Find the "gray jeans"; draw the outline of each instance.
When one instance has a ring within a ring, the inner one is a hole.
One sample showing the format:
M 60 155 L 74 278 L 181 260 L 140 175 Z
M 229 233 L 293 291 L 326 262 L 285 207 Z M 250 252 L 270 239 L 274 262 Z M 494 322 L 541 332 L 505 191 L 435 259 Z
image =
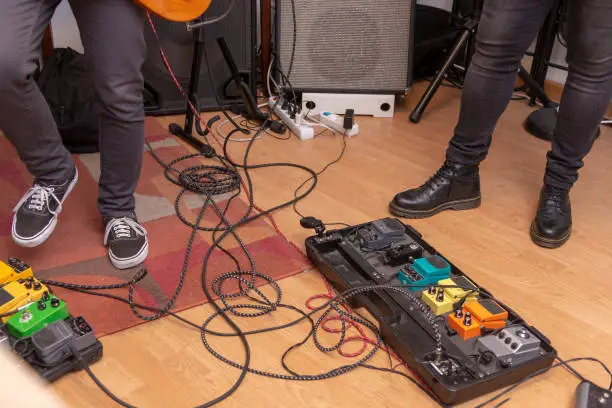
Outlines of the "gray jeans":
M 495 125 L 511 99 L 517 73 L 522 57 L 534 38 L 555 0 L 486 0 L 477 36 L 476 51 L 464 85 L 459 121 L 447 152 L 447 159 L 464 164 L 477 164 L 486 158 Z M 544 183 L 569 190 L 578 177 L 578 171 L 583 165 L 583 159 L 590 151 L 600 122 L 605 113 L 612 96 L 612 2 L 608 0 L 564 0 L 569 2 L 568 62 L 569 70 L 560 105 L 557 125 L 551 149 L 547 156 L 547 165 Z
M 79 27 L 92 83 L 97 92 L 101 109 L 100 130 L 101 172 L 99 184 L 99 210 L 105 216 L 123 216 L 134 212 L 135 204 L 134 193 L 141 169 L 144 141 L 143 79 L 141 69 L 147 53 L 143 32 L 144 17 L 142 10 L 130 0 L 69 0 Z M 52 182 L 67 178 L 74 166 L 71 155 L 63 145 L 49 107 L 32 77 L 40 52 L 40 45 L 44 31 L 60 0 L 0 0 L 0 128 L 10 140 L 33 177 L 41 181 Z

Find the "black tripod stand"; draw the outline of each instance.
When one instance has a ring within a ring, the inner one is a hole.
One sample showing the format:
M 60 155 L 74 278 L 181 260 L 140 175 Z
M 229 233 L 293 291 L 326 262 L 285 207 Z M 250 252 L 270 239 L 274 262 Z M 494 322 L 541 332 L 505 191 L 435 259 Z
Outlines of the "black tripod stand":
M 285 131 L 284 127 L 279 121 L 268 120 L 268 115 L 258 109 L 256 99 L 251 90 L 241 77 L 237 65 L 225 40 L 221 37 L 217 41 L 232 77 L 229 82 L 234 81 L 244 105 L 244 109 L 239 109 L 246 119 L 262 124 L 276 132 L 281 133 Z M 199 121 L 190 106 L 187 106 L 184 127 L 176 123 L 169 124 L 169 132 L 185 141 L 195 148 L 206 157 L 213 157 L 216 153 L 211 146 L 194 137 L 193 133 L 194 125 L 197 133 L 202 137 L 206 137 L 213 124 L 221 118 L 217 115 L 211 118 L 207 123 L 207 129 L 203 130 Z M 200 76 L 202 59 L 205 45 L 203 27 L 205 23 L 196 23 L 191 25 L 194 37 L 194 45 L 189 85 L 187 97 L 196 110 L 200 112 L 198 97 Z M 224 109 L 219 98 L 217 98 L 220 110 Z M 211 82 L 212 90 L 216 92 L 215 86 Z
M 434 95 L 446 77 L 450 68 L 454 66 L 455 62 L 460 55 L 464 55 L 464 73 L 471 61 L 475 48 L 475 42 L 476 34 L 482 11 L 484 0 L 474 0 L 473 7 L 470 17 L 465 20 L 461 26 L 461 33 L 450 52 L 447 58 L 438 72 L 411 113 L 410 120 L 415 123 L 419 122 L 425 109 L 426 109 Z M 519 76 L 527 86 L 529 95 L 535 98 L 540 99 L 545 106 L 549 106 L 553 104 L 539 84 L 532 78 L 528 71 L 521 66 L 518 72 Z M 453 7 L 453 16 L 458 13 L 457 0 L 455 0 Z
M 203 137 L 207 136 L 212 125 L 221 118 L 216 115 L 207 122 L 207 129 L 203 131 L 199 120 L 195 118 L 195 114 L 191 108 L 187 105 L 184 128 L 176 123 L 169 124 L 169 132 L 178 137 L 192 146 L 205 156 L 210 157 L 214 156 L 214 149 L 209 145 L 204 143 L 193 135 L 194 121 L 197 133 Z M 187 94 L 188 99 L 198 112 L 200 112 L 198 98 L 200 74 L 204 43 L 202 28 L 198 27 L 193 30 L 194 40 L 194 44 L 189 86 Z

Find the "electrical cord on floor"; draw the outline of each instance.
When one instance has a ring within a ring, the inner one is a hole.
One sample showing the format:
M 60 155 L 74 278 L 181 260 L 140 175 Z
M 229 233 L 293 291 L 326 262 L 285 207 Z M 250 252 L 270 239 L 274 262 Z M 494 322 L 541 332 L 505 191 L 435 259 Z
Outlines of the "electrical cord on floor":
M 555 368 L 562 366 L 567 368 L 580 379 L 584 379 L 584 377 L 578 374 L 576 370 L 571 367 L 569 363 L 583 361 L 588 361 L 595 362 L 601 365 L 611 378 L 611 381 L 609 389 L 612 389 L 612 373 L 608 367 L 603 362 L 598 359 L 590 357 L 579 357 L 565 360 L 557 358 L 558 362 L 549 367 L 537 371 L 527 376 L 511 386 L 484 402 L 474 408 L 483 408 L 489 404 L 505 396 L 512 391 L 531 379 L 541 375 Z M 498 407 L 504 404 L 510 400 L 508 397 L 496 406 Z
M 327 164 L 319 171 L 312 175 L 299 185 L 294 192 L 294 197 L 298 198 L 298 192 L 308 183 L 312 180 L 324 173 L 328 168 L 337 163 L 342 159 L 345 153 L 347 145 L 347 136 L 343 134 L 342 141 L 343 145 L 341 150 L 337 158 Z M 297 201 L 294 201 L 293 205 L 293 209 L 296 214 L 301 218 L 306 218 L 297 208 Z M 329 223 L 323 223 L 323 225 L 328 226 L 332 226 L 339 225 L 349 227 L 349 225 L 344 223 L 338 222 L 333 222 Z

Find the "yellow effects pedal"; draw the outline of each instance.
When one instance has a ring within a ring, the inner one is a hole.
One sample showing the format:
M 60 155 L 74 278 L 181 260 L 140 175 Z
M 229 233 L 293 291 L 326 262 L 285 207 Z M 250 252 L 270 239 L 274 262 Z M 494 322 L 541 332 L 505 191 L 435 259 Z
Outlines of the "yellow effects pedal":
M 9 282 L 0 288 L 0 315 L 15 311 L 28 304 L 39 300 L 43 297 L 44 293 L 48 293 L 47 287 L 33 277 L 25 280 Z M 1 321 L 6 322 L 10 316 L 4 316 Z
M 478 292 L 478 287 L 466 277 L 462 276 L 455 276 L 438 282 L 438 285 L 443 286 L 449 286 L 445 288 L 445 295 L 454 300 L 454 302 L 458 302 L 465 298 L 464 304 L 472 301 L 477 300 Z
M 10 258 L 7 263 L 0 261 L 0 285 L 13 281 L 16 281 L 22 279 L 33 278 L 34 276 L 31 267 L 20 260 L 16 258 Z
M 428 289 L 422 292 L 422 299 L 434 313 L 436 315 L 440 315 L 448 313 L 452 311 L 455 300 L 445 294 L 447 292 L 442 288 L 438 288 L 437 291 L 435 286 L 430 286 Z

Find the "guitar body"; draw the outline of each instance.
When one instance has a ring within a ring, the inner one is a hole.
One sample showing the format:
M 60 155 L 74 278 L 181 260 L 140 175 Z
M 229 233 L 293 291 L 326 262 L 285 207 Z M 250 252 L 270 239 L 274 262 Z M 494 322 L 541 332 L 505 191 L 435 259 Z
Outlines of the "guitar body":
M 137 4 L 139 4 L 154 13 L 168 20 L 180 22 L 185 22 L 193 20 L 199 17 L 207 10 L 210 5 L 212 0 L 135 0 Z

